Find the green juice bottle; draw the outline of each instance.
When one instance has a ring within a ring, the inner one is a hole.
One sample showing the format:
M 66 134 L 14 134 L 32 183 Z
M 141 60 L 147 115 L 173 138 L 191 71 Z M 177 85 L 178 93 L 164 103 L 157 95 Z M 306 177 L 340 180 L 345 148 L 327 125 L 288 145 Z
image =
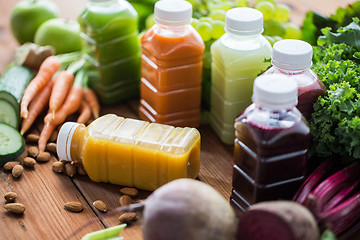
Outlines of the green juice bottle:
M 211 85 L 211 94 L 210 125 L 224 144 L 234 144 L 235 134 L 234 123 L 234 119 L 240 114 L 252 103 L 251 99 L 253 83 L 258 74 L 270 65 L 263 60 L 271 57 L 272 49 L 270 44 L 261 34 L 263 30 L 263 17 L 261 12 L 252 8 L 242 7 L 227 10 L 225 22 L 225 26 L 226 33 L 219 39 L 212 44 L 211 49 L 212 60 Z
M 138 33 L 138 16 L 134 8 L 127 2 L 123 0 L 89 0 L 86 7 L 78 18 L 82 31 L 81 35 L 85 44 L 85 56 L 89 73 L 89 86 L 95 90 L 103 104 L 113 104 L 139 95 L 140 63 L 140 45 L 137 37 Z

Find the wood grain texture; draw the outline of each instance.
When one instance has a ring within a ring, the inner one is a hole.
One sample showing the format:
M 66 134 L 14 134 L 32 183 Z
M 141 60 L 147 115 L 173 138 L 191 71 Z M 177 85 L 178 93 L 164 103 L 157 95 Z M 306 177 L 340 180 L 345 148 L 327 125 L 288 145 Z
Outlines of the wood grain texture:
M 52 156 L 51 160 L 46 163 L 37 163 L 33 169 L 29 169 L 25 168 L 22 175 L 18 180 L 12 177 L 10 172 L 0 171 L 0 196 L 4 196 L 6 192 L 11 191 L 15 192 L 18 196 L 16 201 L 25 205 L 26 209 L 23 215 L 17 216 L 9 213 L 2 207 L 0 207 L 0 239 L 65 239 L 87 222 L 96 216 L 81 193 L 67 176 L 54 173 L 51 168 L 52 164 L 56 159 Z M 64 203 L 69 201 L 79 201 L 83 203 L 85 207 L 83 212 L 78 213 L 73 213 L 69 212 L 64 209 Z M 79 239 L 85 234 L 90 231 L 95 231 L 104 228 L 103 224 L 97 222 L 74 236 L 75 238 Z M 27 154 L 26 153 L 17 160 L 21 160 Z M 2 197 L 1 204 L 6 203 Z
M 6 212 L 4 208 L 0 207 L 0 239 L 64 239 L 86 224 L 82 230 L 70 239 L 79 239 L 86 233 L 117 225 L 119 213 L 97 221 L 97 216 L 102 217 L 106 215 L 97 211 L 91 204 L 96 200 L 103 200 L 111 211 L 119 206 L 120 191 L 121 186 L 104 183 L 94 183 L 86 176 L 77 176 L 70 178 L 63 174 L 56 174 L 51 169 L 51 162 L 55 161 L 54 156 L 50 162 L 36 165 L 34 170 L 25 169 L 22 177 L 17 180 L 13 179 L 10 173 L 0 170 L 0 198 L 8 191 L 15 191 L 18 195 L 18 201 L 27 206 L 24 216 L 14 216 Z M 208 126 L 202 126 L 198 129 L 201 133 L 201 167 L 199 179 L 209 184 L 219 191 L 227 200 L 230 196 L 232 176 L 232 146 L 225 146 Z M 9 27 L 9 18 L 12 7 L 19 1 L 13 1 L 0 0 L 0 74 L 3 72 L 8 63 L 12 61 L 15 49 L 18 45 L 11 34 Z M 278 2 L 285 3 L 291 7 L 292 11 L 291 20 L 300 26 L 303 20 L 305 12 L 309 10 L 315 10 L 324 14 L 330 14 L 339 6 L 345 6 L 353 1 L 347 0 L 279 0 Z M 61 17 L 75 19 L 86 4 L 86 0 L 53 0 L 59 7 Z M 137 118 L 138 101 L 131 101 L 114 106 L 102 108 L 101 114 L 112 113 L 125 117 Z M 134 224 L 127 227 L 121 235 L 129 240 L 142 240 L 140 221 Z M 68 201 L 79 201 L 83 203 L 85 209 L 80 213 L 72 213 L 65 210 L 62 205 Z M 151 192 L 141 191 L 139 196 L 133 201 L 139 201 L 146 198 Z M 39 130 L 42 124 L 40 120 L 37 125 Z M 89 225 L 90 220 L 94 222 Z M 3 198 L 2 203 L 6 203 Z

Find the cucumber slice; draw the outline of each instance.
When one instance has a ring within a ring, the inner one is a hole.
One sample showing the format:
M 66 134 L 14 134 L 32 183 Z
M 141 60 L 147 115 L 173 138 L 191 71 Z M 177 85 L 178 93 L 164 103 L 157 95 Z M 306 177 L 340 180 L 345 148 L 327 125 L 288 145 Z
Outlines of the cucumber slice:
M 9 125 L 2 123 L 0 123 L 0 167 L 4 165 L 5 163 L 9 161 L 13 161 L 24 152 L 25 148 L 24 147 L 24 142 L 23 138 L 19 132 L 18 131 L 18 130 Z
M 14 108 L 12 104 L 9 103 L 9 102 L 2 99 L 0 99 L 0 121 L 1 123 L 5 123 L 15 128 L 19 127 L 18 126 L 18 115 Z
M 16 122 L 16 129 L 19 125 L 20 121 L 20 102 L 24 92 L 29 83 L 33 76 L 32 72 L 24 66 L 14 66 L 7 69 L 5 73 L 1 76 L 0 81 L 0 99 L 5 101 L 12 106 L 15 111 L 17 115 L 17 121 L 11 122 L 12 127 Z M 3 116 L 9 113 L 2 110 L 4 109 L 0 107 L 0 111 L 2 116 Z

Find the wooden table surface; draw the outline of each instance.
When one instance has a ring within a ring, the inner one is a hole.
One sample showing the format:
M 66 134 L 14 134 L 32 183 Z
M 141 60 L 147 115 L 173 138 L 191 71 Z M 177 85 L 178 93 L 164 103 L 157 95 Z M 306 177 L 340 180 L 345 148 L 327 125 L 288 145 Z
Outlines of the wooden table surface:
M 101 215 L 92 205 L 93 201 L 100 199 L 104 201 L 110 210 L 119 206 L 120 186 L 103 183 L 94 183 L 86 176 L 78 175 L 72 178 L 62 174 L 57 174 L 52 171 L 51 167 L 56 158 L 52 157 L 50 162 L 42 164 L 37 163 L 33 170 L 26 169 L 20 179 L 16 180 L 9 173 L 0 168 L 0 198 L 8 191 L 13 191 L 17 193 L 19 202 L 23 203 L 27 208 L 23 216 L 15 216 L 8 213 L 0 206 L 0 239 L 8 240 L 15 239 L 80 239 L 87 233 L 113 226 L 118 225 L 118 215 L 109 216 L 83 228 L 76 235 L 70 236 L 85 224 Z M 209 184 L 218 190 L 227 200 L 230 196 L 232 175 L 232 146 L 224 146 L 208 126 L 203 126 L 199 128 L 202 136 L 200 180 Z M 9 18 L 11 10 L 18 0 L 0 0 L 0 73 L 4 72 L 5 67 L 12 61 L 15 49 L 18 45 L 9 30 Z M 300 26 L 307 10 L 315 10 L 324 14 L 330 14 L 339 6 L 345 6 L 354 1 L 348 0 L 278 0 L 287 4 L 292 8 L 291 20 Z M 74 20 L 86 4 L 86 0 L 54 0 L 60 9 L 60 16 Z M 130 102 L 110 107 L 103 107 L 101 113 L 114 113 L 125 117 L 138 118 L 136 111 L 136 102 Z M 140 224 L 138 220 L 137 223 L 127 227 L 121 234 L 126 239 L 142 239 Z M 81 213 L 72 213 L 65 210 L 63 206 L 67 201 L 81 201 L 85 207 Z M 142 191 L 138 199 L 144 199 L 149 193 Z M 32 130 L 35 132 L 39 132 L 39 127 Z M 5 203 L 3 198 L 1 203 Z

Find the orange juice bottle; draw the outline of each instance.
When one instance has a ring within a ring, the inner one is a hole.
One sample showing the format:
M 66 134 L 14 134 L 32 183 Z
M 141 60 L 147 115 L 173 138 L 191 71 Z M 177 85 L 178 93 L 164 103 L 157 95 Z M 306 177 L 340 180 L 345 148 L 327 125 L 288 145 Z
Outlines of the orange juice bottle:
M 86 127 L 84 125 L 71 122 L 65 123 L 60 130 L 57 141 L 57 153 L 60 158 L 68 161 L 81 162 L 91 180 L 98 182 L 107 182 L 151 191 L 175 179 L 182 178 L 196 178 L 200 170 L 200 133 L 194 128 L 183 128 L 120 117 L 113 114 L 108 114 L 97 119 Z
M 146 32 L 144 34 L 141 40 L 142 49 L 141 66 L 141 84 L 139 114 L 141 118 L 148 121 L 179 126 L 188 126 L 195 127 L 199 126 L 201 118 L 200 112 L 201 96 L 202 66 L 202 59 L 205 46 L 200 36 L 190 24 L 192 13 L 192 6 L 189 2 L 182 0 L 164 0 L 156 2 L 155 6 L 154 15 L 155 25 Z

